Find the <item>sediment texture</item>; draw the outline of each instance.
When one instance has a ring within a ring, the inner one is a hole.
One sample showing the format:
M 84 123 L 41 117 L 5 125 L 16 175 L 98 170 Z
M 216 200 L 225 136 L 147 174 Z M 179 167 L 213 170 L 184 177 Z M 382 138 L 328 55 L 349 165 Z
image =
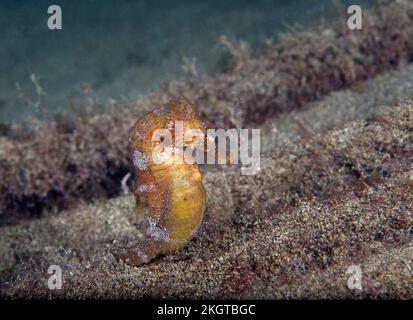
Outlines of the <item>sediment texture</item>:
M 304 138 L 293 144 L 286 145 L 283 152 L 274 154 L 269 151 L 263 156 L 261 172 L 254 176 L 241 176 L 238 167 L 204 168 L 203 180 L 208 198 L 206 217 L 197 236 L 178 252 L 160 258 L 148 265 L 138 268 L 130 267 L 116 260 L 111 253 L 111 247 L 124 242 L 132 243 L 143 237 L 138 227 L 142 217 L 134 212 L 134 202 L 131 196 L 101 201 L 37 220 L 4 227 L 0 235 L 0 260 L 1 297 L 121 298 L 165 297 L 208 298 L 402 298 L 409 299 L 413 298 L 412 273 L 413 170 L 413 103 L 406 103 L 396 107 L 389 107 L 374 115 L 369 121 L 353 121 L 342 127 Z M 62 290 L 48 290 L 47 285 L 47 269 L 52 263 L 62 267 L 64 275 Z M 347 268 L 352 265 L 360 265 L 363 271 L 362 290 L 350 290 L 347 286 Z

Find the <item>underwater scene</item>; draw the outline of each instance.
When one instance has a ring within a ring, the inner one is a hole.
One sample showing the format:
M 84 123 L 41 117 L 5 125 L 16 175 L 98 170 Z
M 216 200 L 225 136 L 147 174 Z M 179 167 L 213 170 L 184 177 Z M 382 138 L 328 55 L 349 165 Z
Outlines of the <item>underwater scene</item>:
M 413 296 L 413 1 L 407 0 L 208 0 L 146 0 L 20 1 L 4 0 L 0 2 L 0 226 L 0 300 L 43 299 L 58 300 L 181 299 L 202 300 L 367 300 L 372 299 L 411 300 Z M 175 315 L 181 311 L 166 306 L 157 313 Z

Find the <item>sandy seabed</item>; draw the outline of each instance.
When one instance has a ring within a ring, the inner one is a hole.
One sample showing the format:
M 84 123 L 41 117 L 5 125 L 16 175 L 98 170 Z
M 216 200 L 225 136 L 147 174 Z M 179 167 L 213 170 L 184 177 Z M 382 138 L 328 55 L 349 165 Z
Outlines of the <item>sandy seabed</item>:
M 19 126 L 4 129 L 5 133 L 0 139 L 0 170 L 3 192 L 0 201 L 4 223 L 0 230 L 0 295 L 4 298 L 250 298 L 258 299 L 301 298 L 382 298 L 411 299 L 413 295 L 413 256 L 412 227 L 413 215 L 413 100 L 412 34 L 413 6 L 408 0 L 381 6 L 369 12 L 366 31 L 355 36 L 343 31 L 339 20 L 334 28 L 289 35 L 273 48 L 255 54 L 230 45 L 234 58 L 228 73 L 215 77 L 197 78 L 185 83 L 170 83 L 137 101 L 103 114 L 84 113 L 72 122 L 57 120 L 27 130 Z M 122 177 L 128 170 L 126 132 L 135 118 L 181 93 L 194 101 L 202 117 L 214 125 L 260 128 L 262 141 L 261 171 L 253 176 L 242 176 L 238 166 L 203 166 L 202 173 L 208 201 L 204 220 L 194 239 L 178 252 L 159 257 L 150 264 L 135 269 L 115 259 L 111 252 L 113 246 L 125 243 L 133 244 L 141 238 L 142 208 L 136 208 L 133 196 L 115 196 Z M 59 265 L 63 271 L 63 285 L 61 290 L 49 290 L 47 285 L 49 265 Z M 348 267 L 359 265 L 362 272 L 362 290 L 348 288 Z M 32 163 L 36 156 L 46 152 L 49 156 L 41 163 Z M 40 217 L 27 219 L 32 203 Z M 95 197 L 78 186 L 94 191 Z

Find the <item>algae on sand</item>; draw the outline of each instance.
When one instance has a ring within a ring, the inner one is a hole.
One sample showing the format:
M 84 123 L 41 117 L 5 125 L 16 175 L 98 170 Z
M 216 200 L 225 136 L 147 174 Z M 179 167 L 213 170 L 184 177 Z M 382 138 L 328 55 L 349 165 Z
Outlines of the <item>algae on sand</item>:
M 208 195 L 207 213 L 197 236 L 180 251 L 159 258 L 152 263 L 138 268 L 130 267 L 116 260 L 110 252 L 114 241 L 134 241 L 141 236 L 137 230 L 139 215 L 134 210 L 134 202 L 131 196 L 82 205 L 78 208 L 41 219 L 4 227 L 0 235 L 1 249 L 1 296 L 6 297 L 117 298 L 161 297 L 198 298 L 327 298 L 413 298 L 413 272 L 410 266 L 413 259 L 413 250 L 411 233 L 413 202 L 413 104 L 409 103 L 379 112 L 368 122 L 356 121 L 325 133 L 301 139 L 299 143 L 286 145 L 282 153 L 267 152 L 262 161 L 262 171 L 255 176 L 241 176 L 237 167 L 204 169 L 204 182 Z M 345 272 L 350 265 L 361 265 L 363 272 L 363 291 L 348 290 Z M 64 273 L 63 288 L 55 291 L 47 289 L 47 269 L 52 263 L 62 267 Z
M 413 298 L 412 246 L 413 196 L 413 93 L 412 40 L 412 2 L 403 0 L 381 6 L 366 15 L 370 33 L 347 34 L 337 25 L 332 29 L 287 35 L 276 46 L 255 54 L 241 52 L 228 72 L 211 78 L 202 77 L 183 83 L 172 82 L 126 106 L 119 106 L 105 113 L 84 112 L 71 121 L 58 119 L 39 125 L 35 122 L 31 132 L 19 127 L 7 128 L 7 135 L 0 137 L 0 219 L 8 219 L 3 214 L 14 208 L 15 225 L 0 226 L 0 296 L 7 298 L 138 298 L 145 297 L 196 298 Z M 258 126 L 262 133 L 261 172 L 254 176 L 242 176 L 236 166 L 201 168 L 208 201 L 203 223 L 195 238 L 177 252 L 160 257 L 150 264 L 136 269 L 116 260 L 111 253 L 113 246 L 126 243 L 132 245 L 142 236 L 139 227 L 143 215 L 136 211 L 132 196 L 117 196 L 121 179 L 128 170 L 127 132 L 139 115 L 181 94 L 189 97 L 203 116 L 215 127 Z M 63 270 L 63 286 L 61 290 L 48 290 L 48 266 L 58 264 Z M 363 270 L 362 290 L 349 290 L 347 269 L 358 264 Z M 35 219 L 23 219 L 23 210 L 41 211 L 46 208 L 58 208 L 59 212 L 47 212 Z M 265 119 L 253 114 L 253 105 L 269 117 Z M 319 68 L 320 60 L 329 65 Z M 96 199 L 96 195 L 113 199 Z

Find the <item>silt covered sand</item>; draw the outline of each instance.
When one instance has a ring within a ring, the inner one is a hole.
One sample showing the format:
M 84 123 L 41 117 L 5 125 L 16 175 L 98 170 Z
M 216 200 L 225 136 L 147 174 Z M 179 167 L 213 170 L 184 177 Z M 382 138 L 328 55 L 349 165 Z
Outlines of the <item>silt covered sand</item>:
M 287 36 L 275 47 L 256 54 L 233 47 L 234 63 L 227 73 L 214 78 L 198 78 L 186 83 L 171 83 L 134 103 L 104 114 L 83 114 L 75 121 L 63 129 L 57 120 L 34 130 L 32 137 L 20 126 L 5 129 L 0 150 L 0 161 L 4 192 L 0 202 L 5 225 L 0 227 L 0 295 L 4 298 L 249 298 L 257 299 L 294 298 L 382 298 L 411 299 L 413 295 L 413 244 L 412 240 L 413 202 L 413 82 L 411 27 L 400 33 L 399 26 L 411 26 L 413 8 L 407 0 L 380 6 L 369 13 L 367 23 L 371 32 L 349 36 L 338 21 L 334 29 Z M 238 166 L 203 166 L 201 170 L 208 200 L 204 220 L 194 239 L 178 252 L 159 257 L 154 262 L 138 268 L 127 266 L 110 253 L 115 246 L 132 245 L 141 238 L 142 210 L 136 207 L 133 196 L 116 196 L 112 189 L 120 189 L 120 180 L 129 169 L 126 153 L 127 131 L 139 115 L 183 93 L 197 106 L 201 116 L 214 125 L 261 128 L 261 171 L 253 176 L 242 176 Z M 63 285 L 61 290 L 48 290 L 48 266 L 60 265 L 63 271 Z M 358 264 L 362 271 L 362 290 L 349 290 L 347 268 Z M 47 149 L 51 155 L 39 165 L 29 162 Z M 28 216 L 31 201 L 38 217 Z M 96 191 L 94 197 L 77 186 Z M 387 40 L 392 42 L 392 50 L 387 50 Z M 41 141 L 49 140 L 47 148 Z M 101 141 L 104 132 L 108 139 Z

